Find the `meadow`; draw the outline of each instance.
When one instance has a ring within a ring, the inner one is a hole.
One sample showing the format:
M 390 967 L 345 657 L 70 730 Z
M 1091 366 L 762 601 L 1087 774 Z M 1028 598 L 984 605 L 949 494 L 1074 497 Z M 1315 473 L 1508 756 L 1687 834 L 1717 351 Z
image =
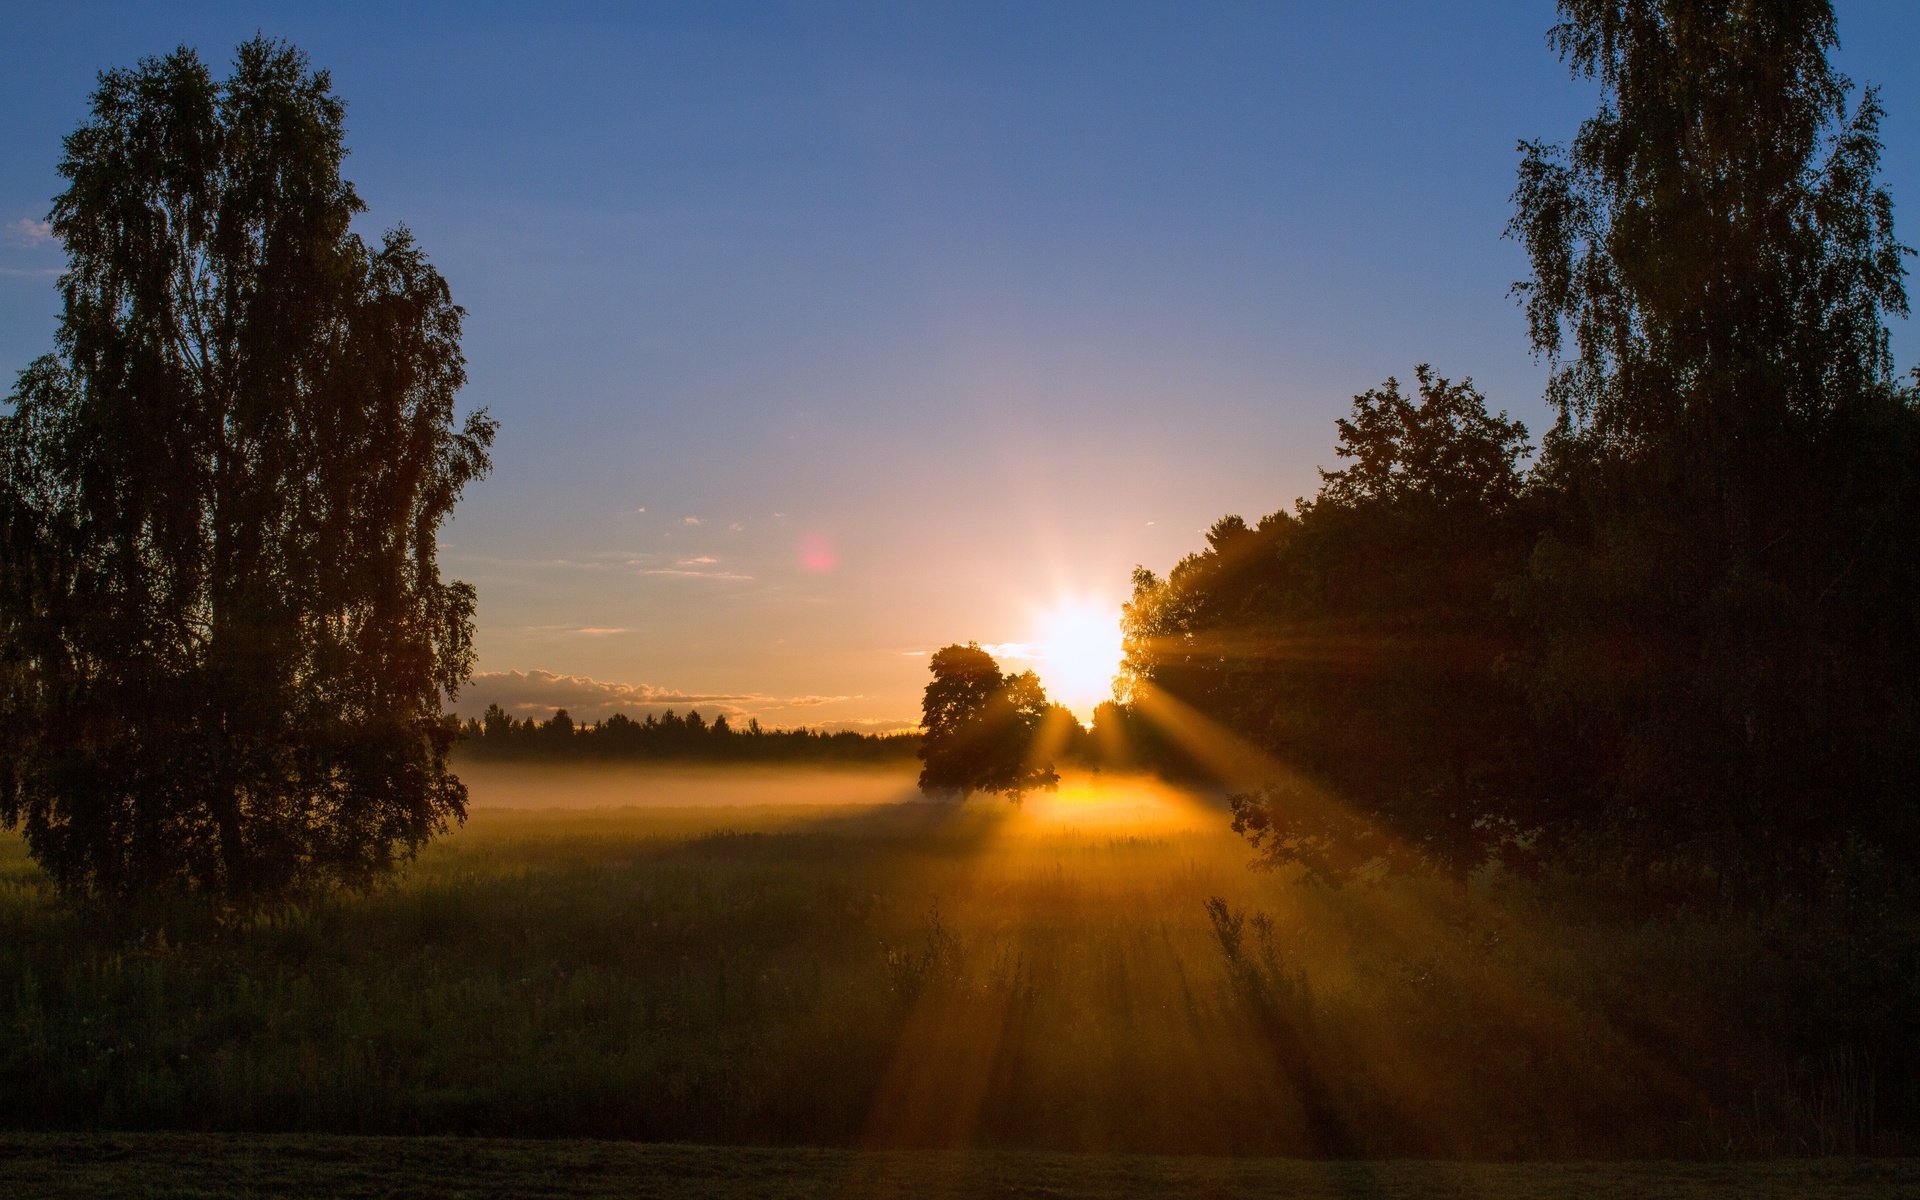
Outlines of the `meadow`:
M 832 1148 L 1418 1159 L 1732 1158 L 1906 1152 L 1891 1112 L 1849 998 L 1876 992 L 1835 967 L 1833 948 L 1860 914 L 1785 912 L 1765 921 L 1668 912 L 1641 918 L 1607 908 L 1574 883 L 1479 875 L 1468 885 L 1405 879 L 1331 889 L 1252 869 L 1217 800 L 1144 777 L 1071 775 L 1056 794 L 952 805 L 909 800 L 911 775 L 899 772 L 500 775 L 473 768 L 472 818 L 384 888 L 238 924 L 182 911 L 161 927 L 111 930 L 61 906 L 16 839 L 0 842 L 0 1127 L 37 1130 L 486 1136 Z M 47 1145 L 14 1134 L 5 1156 L 18 1167 Z

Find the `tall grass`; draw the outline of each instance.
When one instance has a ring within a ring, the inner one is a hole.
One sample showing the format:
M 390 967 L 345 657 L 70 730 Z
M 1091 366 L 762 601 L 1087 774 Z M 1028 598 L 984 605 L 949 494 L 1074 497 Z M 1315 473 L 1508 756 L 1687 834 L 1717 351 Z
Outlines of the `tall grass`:
M 1773 1154 L 1899 1149 L 1907 1110 L 1888 1102 L 1882 1050 L 1836 1014 L 1824 1032 L 1808 1009 L 1844 1000 L 1847 982 L 1807 978 L 1816 922 L 1596 917 L 1563 888 L 1486 877 L 1467 892 L 1416 881 L 1330 891 L 1246 869 L 1246 852 L 1215 811 L 1144 784 L 1107 783 L 1017 807 L 998 805 L 480 813 L 387 888 L 226 929 L 179 915 L 166 933 L 112 934 L 62 908 L 12 840 L 0 844 L 0 1122 L 10 1126 L 495 1134 L 881 1146 L 971 1145 L 1175 1152 L 1406 1155 Z

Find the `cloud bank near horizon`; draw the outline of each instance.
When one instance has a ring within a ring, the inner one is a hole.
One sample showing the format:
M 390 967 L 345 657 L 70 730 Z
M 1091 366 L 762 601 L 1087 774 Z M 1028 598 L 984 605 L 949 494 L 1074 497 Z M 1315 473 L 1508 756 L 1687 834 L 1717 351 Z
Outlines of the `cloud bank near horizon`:
M 848 729 L 868 733 L 886 733 L 914 729 L 915 721 L 876 717 L 806 720 L 804 711 L 861 697 L 812 695 L 788 697 L 748 692 L 705 692 L 608 681 L 541 670 L 477 672 L 448 707 L 461 718 L 476 719 L 493 703 L 517 718 L 546 720 L 563 707 L 576 722 L 589 723 L 601 721 L 617 712 L 638 720 L 670 710 L 681 712 L 696 708 L 709 719 L 724 714 L 730 722 L 739 723 L 758 717 L 764 725 L 780 727 L 801 725 L 833 731 Z

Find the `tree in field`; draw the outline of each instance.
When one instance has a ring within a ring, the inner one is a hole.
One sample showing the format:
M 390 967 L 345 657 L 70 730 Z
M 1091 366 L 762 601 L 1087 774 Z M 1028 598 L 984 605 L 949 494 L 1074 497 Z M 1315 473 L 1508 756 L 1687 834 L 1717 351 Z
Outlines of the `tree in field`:
M 930 661 L 931 679 L 923 696 L 923 739 L 919 754 L 924 763 L 919 782 L 923 792 L 932 795 L 962 796 L 971 791 L 1002 792 L 1016 799 L 1029 790 L 1054 787 L 1059 779 L 1051 763 L 1035 761 L 1050 706 L 1037 677 L 1031 671 L 1005 676 L 994 659 L 975 643 L 949 646 L 935 653 Z
M 1894 377 L 1885 318 L 1907 312 L 1904 256 L 1878 176 L 1880 103 L 1871 88 L 1857 102 L 1827 56 L 1838 42 L 1830 4 L 1564 1 L 1552 42 L 1576 74 L 1599 81 L 1603 104 L 1567 148 L 1525 144 L 1510 232 L 1528 251 L 1532 277 L 1519 285 L 1534 346 L 1554 367 L 1548 395 L 1559 415 L 1540 474 L 1561 500 L 1516 597 L 1541 637 L 1524 673 L 1542 719 L 1580 747 L 1588 785 L 1562 797 L 1566 828 L 1603 830 L 1628 852 L 1654 862 L 1680 857 L 1760 881 L 1809 871 L 1815 845 L 1848 836 L 1920 849 L 1920 818 L 1911 784 L 1920 768 L 1920 648 L 1913 617 L 1920 594 L 1920 428 L 1914 392 Z
M 32 854 L 66 890 L 121 902 L 161 893 L 214 894 L 243 904 L 373 877 L 464 816 L 465 789 L 447 768 L 453 728 L 440 706 L 471 672 L 473 588 L 439 577 L 436 535 L 466 484 L 486 472 L 494 424 L 481 413 L 456 421 L 462 310 L 404 228 L 369 245 L 349 228 L 363 204 L 342 176 L 343 104 L 298 50 L 257 38 L 239 48 L 230 77 L 219 81 L 190 49 L 102 75 L 87 120 L 67 138 L 51 225 L 69 255 L 54 351 L 21 373 L 0 423 L 0 822 L 23 828 Z

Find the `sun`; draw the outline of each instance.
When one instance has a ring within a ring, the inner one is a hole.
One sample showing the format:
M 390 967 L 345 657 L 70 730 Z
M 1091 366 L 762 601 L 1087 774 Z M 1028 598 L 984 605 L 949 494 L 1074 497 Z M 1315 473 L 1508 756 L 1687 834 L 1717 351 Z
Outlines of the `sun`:
M 1095 705 L 1112 698 L 1112 684 L 1123 656 L 1119 611 L 1115 608 L 1084 602 L 1065 602 L 1038 616 L 1034 666 L 1050 699 L 1071 709 L 1083 722 L 1090 720 Z

